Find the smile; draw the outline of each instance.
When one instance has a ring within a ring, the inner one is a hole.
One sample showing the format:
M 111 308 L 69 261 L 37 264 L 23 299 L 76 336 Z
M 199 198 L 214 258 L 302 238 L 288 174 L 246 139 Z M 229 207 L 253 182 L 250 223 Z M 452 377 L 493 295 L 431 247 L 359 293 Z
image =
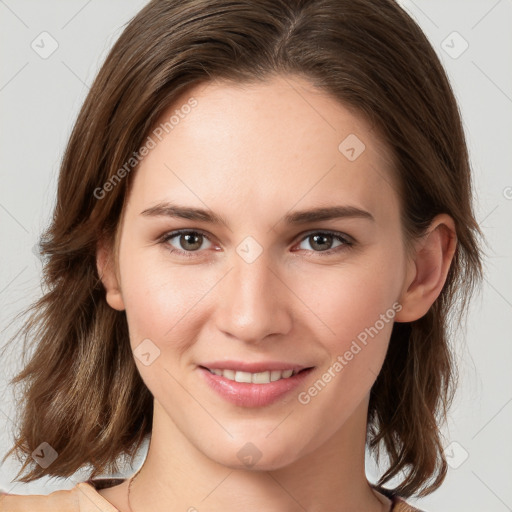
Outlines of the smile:
M 276 362 L 266 364 L 275 368 L 265 370 L 265 363 L 251 364 L 246 364 L 244 370 L 250 369 L 246 366 L 252 366 L 252 372 L 230 368 L 224 369 L 220 363 L 211 364 L 215 368 L 199 365 L 197 369 L 205 380 L 208 387 L 227 401 L 241 407 L 261 407 L 270 405 L 303 384 L 315 367 L 294 366 L 291 368 L 277 369 L 287 365 Z M 235 363 L 239 368 L 245 364 Z M 229 366 L 236 366 L 232 362 Z
M 210 372 L 216 375 L 221 376 L 229 380 L 242 383 L 265 384 L 283 379 L 289 378 L 299 372 L 293 370 L 276 370 L 253 373 L 242 371 L 236 371 L 229 369 L 208 369 Z

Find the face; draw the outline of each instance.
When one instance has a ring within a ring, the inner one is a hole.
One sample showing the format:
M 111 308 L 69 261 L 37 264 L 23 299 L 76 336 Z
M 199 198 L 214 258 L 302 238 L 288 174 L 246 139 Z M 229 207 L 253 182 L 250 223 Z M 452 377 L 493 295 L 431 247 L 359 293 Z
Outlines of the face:
M 231 467 L 244 467 L 244 450 L 258 458 L 259 468 L 277 468 L 313 451 L 341 431 L 355 413 L 367 404 L 368 394 L 382 366 L 408 272 L 400 219 L 400 208 L 387 153 L 369 124 L 302 78 L 275 77 L 263 83 L 243 86 L 220 82 L 198 85 L 179 98 L 162 118 L 164 123 L 179 109 L 171 130 L 154 132 L 155 147 L 145 156 L 136 172 L 120 226 L 117 283 L 106 296 L 112 307 L 125 309 L 137 368 L 155 399 L 158 424 L 180 432 L 189 443 L 212 460 Z

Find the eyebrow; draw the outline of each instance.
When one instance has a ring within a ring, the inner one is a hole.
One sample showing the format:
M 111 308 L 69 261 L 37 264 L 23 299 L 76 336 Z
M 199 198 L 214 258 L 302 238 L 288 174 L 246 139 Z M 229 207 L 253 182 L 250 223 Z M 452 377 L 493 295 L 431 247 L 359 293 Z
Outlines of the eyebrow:
M 298 225 L 327 220 L 342 218 L 360 218 L 375 221 L 373 215 L 369 212 L 356 207 L 355 206 L 338 206 L 322 207 L 311 209 L 291 212 L 286 214 L 283 219 L 285 223 L 293 225 Z M 168 202 L 163 202 L 142 211 L 141 215 L 153 217 L 170 217 L 205 222 L 217 225 L 223 224 L 229 226 L 226 220 L 221 216 L 209 210 L 199 208 L 179 206 Z

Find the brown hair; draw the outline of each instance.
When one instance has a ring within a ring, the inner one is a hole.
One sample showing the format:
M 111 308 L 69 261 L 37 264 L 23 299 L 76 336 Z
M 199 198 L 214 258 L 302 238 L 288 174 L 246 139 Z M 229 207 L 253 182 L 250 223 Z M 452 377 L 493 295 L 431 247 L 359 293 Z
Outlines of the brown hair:
M 392 490 L 403 497 L 428 494 L 441 485 L 447 470 L 439 427 L 452 400 L 456 379 L 448 333 L 452 311 L 462 314 L 482 272 L 479 238 L 482 234 L 473 216 L 470 165 L 457 102 L 437 55 L 416 23 L 393 0 L 153 0 L 134 17 L 113 47 L 92 86 L 77 119 L 62 161 L 53 220 L 41 239 L 42 252 L 46 257 L 44 269 L 45 294 L 26 311 L 31 316 L 19 333 L 24 336 L 24 354 L 27 338 L 37 345 L 27 365 L 11 382 L 26 384 L 19 404 L 21 415 L 14 446 L 3 459 L 15 452 L 23 465 L 17 477 L 30 465 L 31 471 L 18 481 L 27 482 L 48 475 L 67 477 L 88 464 L 93 468 L 91 476 L 117 471 L 120 455 L 134 455 L 151 430 L 153 398 L 138 373 L 129 344 L 126 315 L 109 307 L 96 268 L 96 250 L 99 238 L 114 240 L 134 170 L 99 198 L 96 191 L 116 174 L 143 143 L 162 113 L 186 87 L 208 80 L 223 79 L 241 83 L 257 82 L 277 73 L 301 76 L 373 123 L 392 152 L 400 196 L 403 228 L 408 242 L 423 234 L 435 215 L 447 212 L 455 221 L 458 245 L 444 288 L 426 315 L 413 323 L 395 323 L 385 363 L 371 391 L 368 418 L 367 444 L 376 454 L 384 447 L 390 466 L 377 484 L 381 485 L 403 472 L 401 483 Z M 43 441 L 57 450 L 58 458 L 46 469 L 34 463 L 29 454 Z

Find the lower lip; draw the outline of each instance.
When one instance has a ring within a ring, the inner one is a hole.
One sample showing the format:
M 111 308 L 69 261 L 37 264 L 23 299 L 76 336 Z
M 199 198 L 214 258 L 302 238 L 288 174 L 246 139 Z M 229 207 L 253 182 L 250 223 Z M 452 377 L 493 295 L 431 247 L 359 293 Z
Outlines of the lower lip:
M 230 380 L 222 376 L 217 375 L 202 367 L 198 367 L 209 386 L 226 400 L 237 405 L 247 407 L 260 407 L 268 405 L 278 400 L 279 398 L 297 388 L 305 379 L 309 375 L 313 368 L 302 371 L 291 377 L 282 379 L 265 384 L 242 383 Z

